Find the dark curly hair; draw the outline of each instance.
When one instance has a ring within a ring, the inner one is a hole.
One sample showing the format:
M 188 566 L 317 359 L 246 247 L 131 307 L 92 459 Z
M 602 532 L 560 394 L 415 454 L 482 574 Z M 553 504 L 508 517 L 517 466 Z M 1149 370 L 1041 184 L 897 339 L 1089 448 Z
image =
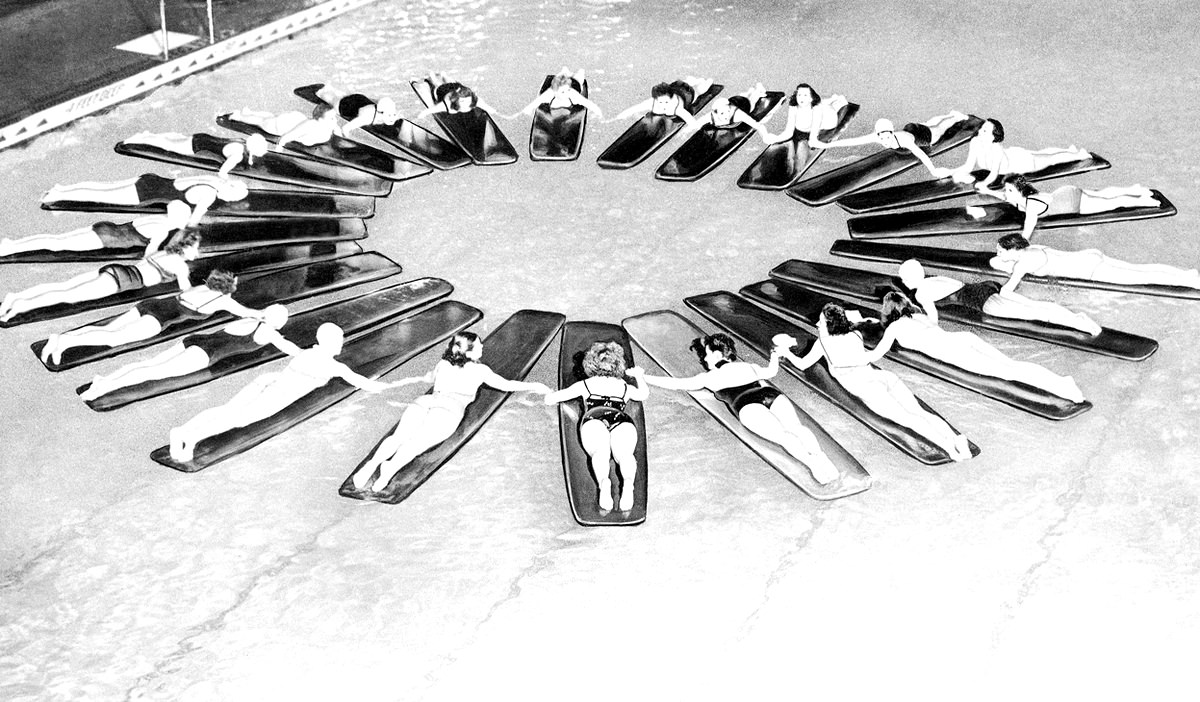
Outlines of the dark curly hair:
M 450 340 L 442 358 L 454 366 L 461 367 L 472 360 L 466 354 L 472 346 L 479 341 L 478 335 L 472 332 L 464 331 L 455 334 Z
M 228 270 L 220 269 L 213 269 L 206 277 L 205 284 L 208 288 L 216 292 L 224 294 L 231 294 L 235 292 L 237 288 L 238 279 L 236 275 Z
M 707 368 L 704 360 L 708 350 L 718 351 L 730 362 L 738 360 L 734 340 L 722 332 L 698 337 L 692 341 L 689 348 L 696 353 L 701 365 Z
M 180 255 L 184 249 L 194 245 L 199 245 L 202 238 L 197 228 L 188 228 L 180 229 L 167 244 L 162 247 L 163 252 Z
M 1027 178 L 1021 174 L 1008 174 L 1002 180 L 1002 186 L 1012 185 L 1023 197 L 1031 197 L 1039 192 L 1035 187 L 1031 185 Z
M 891 291 L 884 295 L 882 302 L 882 322 L 885 327 L 903 317 L 910 317 L 924 311 L 919 308 L 905 295 L 896 291 Z
M 838 336 L 850 333 L 866 325 L 861 323 L 854 323 L 850 322 L 846 315 L 845 309 L 840 305 L 836 303 L 830 302 L 823 307 L 821 314 L 825 318 L 826 329 L 830 335 Z
M 606 376 L 624 379 L 626 371 L 626 361 L 623 346 L 614 341 L 594 342 L 584 356 L 581 363 L 582 370 L 587 377 Z
M 794 106 L 799 106 L 795 95 L 799 90 L 805 88 L 809 90 L 812 99 L 811 106 L 815 107 L 821 103 L 822 99 L 820 95 L 807 83 L 801 83 L 797 85 L 789 99 L 789 105 Z
M 1029 247 L 1029 241 L 1020 233 L 1010 233 L 999 238 L 997 242 L 1000 247 L 1007 250 L 1021 250 Z
M 992 125 L 993 139 L 993 143 L 1000 143 L 1004 141 L 1005 133 L 1003 126 L 999 121 L 993 118 L 989 118 L 984 121 Z

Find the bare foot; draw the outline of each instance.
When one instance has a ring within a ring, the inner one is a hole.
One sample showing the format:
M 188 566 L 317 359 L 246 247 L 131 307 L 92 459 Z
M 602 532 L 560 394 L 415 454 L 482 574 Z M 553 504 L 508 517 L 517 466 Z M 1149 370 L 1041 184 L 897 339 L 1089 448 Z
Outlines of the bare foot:
M 185 442 L 183 435 L 179 428 L 173 428 L 169 434 L 169 449 L 171 457 L 175 460 L 181 462 L 190 462 L 193 458 L 194 450 L 194 446 Z
M 633 508 L 635 500 L 634 487 L 632 483 L 623 486 L 621 497 L 619 503 L 619 509 L 623 512 L 628 512 Z
M 612 495 L 612 488 L 610 480 L 606 479 L 601 481 L 598 487 L 599 491 L 598 501 L 600 510 L 604 512 L 612 511 L 614 505 Z
M 374 473 L 374 469 L 367 471 L 365 467 L 352 475 L 352 483 L 357 490 L 363 490 L 370 478 Z
M 48 364 L 55 349 L 59 342 L 59 334 L 51 334 L 44 345 L 40 354 L 40 359 L 44 364 Z M 57 365 L 57 360 L 55 362 Z

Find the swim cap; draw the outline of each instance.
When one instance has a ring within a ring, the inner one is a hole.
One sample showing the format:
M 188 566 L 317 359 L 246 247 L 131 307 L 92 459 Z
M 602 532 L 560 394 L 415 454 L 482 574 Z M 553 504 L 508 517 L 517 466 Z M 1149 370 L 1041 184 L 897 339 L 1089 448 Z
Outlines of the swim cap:
M 915 279 L 919 280 L 925 277 L 925 275 L 922 264 L 917 259 L 908 259 L 900 264 L 899 269 L 899 275 L 903 281 L 907 281 Z
M 886 132 L 894 132 L 894 124 L 889 119 L 881 118 L 876 121 L 874 129 L 875 133 Z

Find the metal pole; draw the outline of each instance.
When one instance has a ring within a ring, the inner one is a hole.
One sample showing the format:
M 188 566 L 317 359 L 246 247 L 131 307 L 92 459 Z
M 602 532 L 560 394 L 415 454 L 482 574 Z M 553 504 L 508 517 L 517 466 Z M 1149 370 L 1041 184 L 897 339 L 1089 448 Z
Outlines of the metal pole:
M 162 48 L 163 52 L 163 60 L 166 61 L 169 59 L 168 39 L 167 27 L 165 15 L 165 0 L 160 0 L 161 37 Z
M 209 28 L 210 44 L 215 43 L 215 34 L 213 14 L 213 4 L 212 0 L 207 0 L 207 15 Z

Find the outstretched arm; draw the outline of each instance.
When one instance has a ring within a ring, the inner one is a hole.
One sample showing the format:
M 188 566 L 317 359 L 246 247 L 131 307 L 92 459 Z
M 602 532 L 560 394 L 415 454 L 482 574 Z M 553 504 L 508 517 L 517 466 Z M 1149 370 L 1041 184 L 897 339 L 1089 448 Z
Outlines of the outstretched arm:
M 707 373 L 685 378 L 666 376 L 647 375 L 641 367 L 635 367 L 628 370 L 628 375 L 642 381 L 649 386 L 654 386 L 673 390 L 696 391 L 706 389 L 705 380 L 708 375 Z
M 896 333 L 894 327 L 890 326 L 885 329 L 880 342 L 872 349 L 866 352 L 865 358 L 865 362 L 869 363 L 873 363 L 883 358 L 886 354 L 893 346 L 896 340 Z
M 934 165 L 925 151 L 918 146 L 913 138 L 909 134 L 909 138 L 901 142 L 903 147 L 907 149 L 935 178 L 942 178 L 949 174 L 949 169 L 940 169 Z M 898 142 L 902 138 L 900 134 L 908 134 L 899 132 L 896 134 Z
M 501 115 L 506 119 L 512 119 L 521 114 L 531 116 L 538 106 L 549 102 L 552 98 L 552 89 L 547 89 L 537 96 L 527 105 L 519 111 L 510 115 Z
M 550 393 L 550 389 L 545 384 L 537 382 L 526 382 L 506 379 L 493 371 L 489 367 L 483 374 L 483 382 L 490 387 L 506 392 L 510 392 L 525 391 L 539 393 L 546 395 Z
M 827 143 L 822 141 L 818 138 L 810 138 L 810 145 L 820 148 L 826 148 L 849 147 L 879 142 L 874 132 L 854 138 L 839 139 Z M 815 136 L 816 132 L 814 129 L 813 133 Z
M 297 356 L 303 349 L 281 335 L 277 330 L 271 329 L 267 329 L 266 342 L 274 346 L 283 353 L 289 356 Z
M 767 133 L 762 135 L 764 143 L 769 144 L 777 143 L 789 140 L 793 136 L 796 125 L 796 117 L 797 109 L 793 107 L 789 107 L 787 121 L 785 126 L 781 132 L 775 135 Z M 817 133 L 815 129 L 810 135 L 810 145 Z
M 357 388 L 372 393 L 376 393 L 389 388 L 397 386 L 397 383 L 386 383 L 363 376 L 339 361 L 330 361 L 336 365 L 336 370 L 334 375 L 341 378 Z M 401 381 L 399 382 L 403 384 L 408 384 Z
M 765 142 L 770 135 L 769 132 L 761 122 L 755 119 L 749 114 L 740 110 L 736 113 L 735 120 L 750 127 L 755 130 Z
M 648 98 L 628 108 L 620 113 L 611 121 L 622 120 L 637 115 L 643 114 L 650 111 L 653 106 L 653 99 Z
M 437 102 L 418 113 L 416 118 L 419 119 L 438 113 L 446 113 L 447 109 L 444 103 L 440 102 Z
M 214 187 L 205 185 L 206 186 L 194 186 L 185 193 L 185 199 L 193 208 L 192 214 L 187 223 L 187 227 L 193 227 L 198 225 L 208 210 L 215 202 L 217 198 L 217 192 Z
M 583 396 L 587 393 L 581 380 L 564 389 L 549 393 L 544 397 L 544 401 L 547 405 L 556 404 Z
M 790 349 L 781 349 L 780 353 L 780 357 L 788 360 L 793 366 L 802 371 L 807 369 L 819 361 L 824 354 L 824 350 L 819 340 L 814 340 L 808 352 L 802 357 L 796 356 Z
M 576 90 L 571 89 L 570 94 L 575 103 L 583 106 L 590 111 L 596 112 L 596 119 L 603 120 L 603 113 L 599 105 L 589 99 Z

